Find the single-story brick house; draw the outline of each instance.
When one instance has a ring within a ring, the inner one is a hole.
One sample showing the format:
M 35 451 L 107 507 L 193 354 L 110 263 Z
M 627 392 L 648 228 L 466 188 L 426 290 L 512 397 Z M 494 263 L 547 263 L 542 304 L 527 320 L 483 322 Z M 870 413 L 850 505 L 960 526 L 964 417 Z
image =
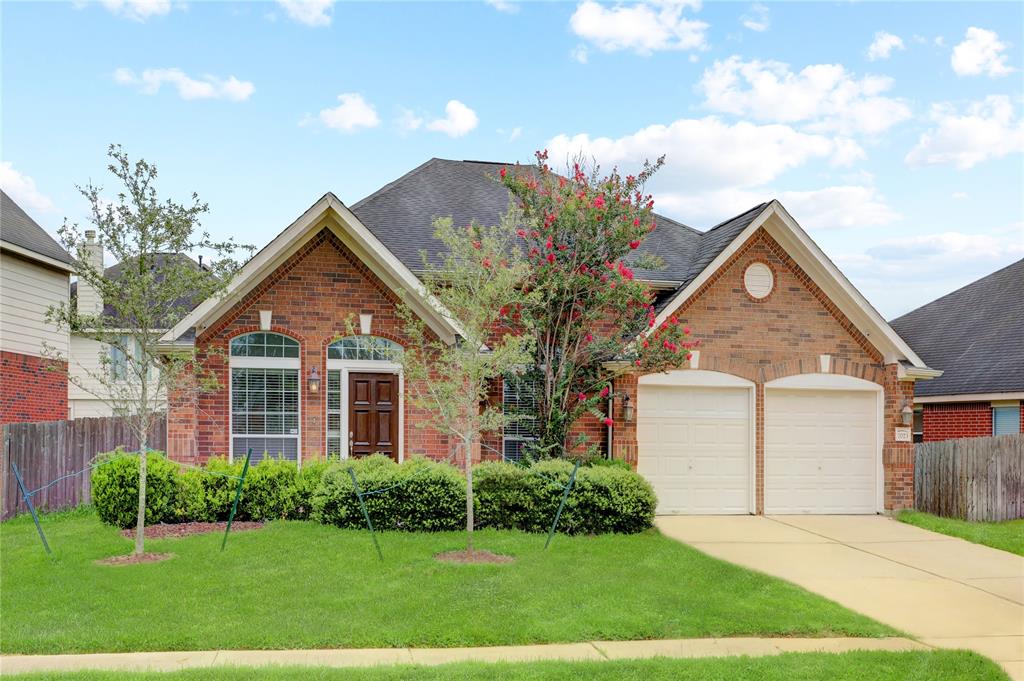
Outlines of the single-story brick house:
M 625 377 L 615 382 L 614 427 L 583 424 L 614 457 L 629 461 L 654 484 L 663 513 L 872 513 L 913 504 L 913 452 L 909 427 L 915 381 L 937 376 L 859 293 L 776 200 L 755 207 L 703 233 L 663 216 L 643 248 L 665 260 L 663 270 L 636 272 L 659 292 L 660 321 L 674 314 L 686 320 L 702 343 L 687 368 L 663 374 Z M 399 290 L 415 290 L 422 249 L 432 246 L 432 218 L 450 215 L 457 224 L 496 223 L 509 204 L 507 191 L 494 180 L 503 164 L 432 159 L 350 207 L 331 194 L 324 195 L 248 262 L 223 298 L 204 301 L 162 338 L 169 347 L 219 348 L 207 361 L 221 378 L 222 389 L 196 397 L 169 395 L 168 449 L 174 459 L 197 461 L 223 454 L 238 456 L 251 447 L 304 461 L 330 452 L 346 456 L 381 451 L 400 459 L 414 453 L 441 458 L 449 455 L 449 443 L 432 429 L 414 427 L 426 417 L 406 402 L 403 377 L 388 353 L 405 342 L 395 311 Z M 453 342 L 458 331 L 427 304 L 417 311 L 437 336 Z M 490 450 L 514 455 L 524 432 L 509 431 Z M 360 316 L 361 334 L 336 340 L 352 314 Z M 495 389 L 507 403 L 526 398 L 507 385 Z
M 915 385 L 915 404 L 914 436 L 916 440 L 926 442 L 1024 432 L 1024 263 L 1023 259 L 891 321 L 891 325 L 918 350 L 929 365 L 944 370 L 942 377 Z

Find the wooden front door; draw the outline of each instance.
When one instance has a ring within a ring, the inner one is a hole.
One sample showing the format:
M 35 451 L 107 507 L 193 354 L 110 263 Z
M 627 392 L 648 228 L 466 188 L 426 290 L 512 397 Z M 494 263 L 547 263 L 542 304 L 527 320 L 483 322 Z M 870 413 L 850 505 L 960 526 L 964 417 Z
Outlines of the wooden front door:
M 382 453 L 398 461 L 399 386 L 398 375 L 389 373 L 362 373 L 350 372 L 349 377 L 349 419 L 350 456 L 364 456 L 375 453 Z

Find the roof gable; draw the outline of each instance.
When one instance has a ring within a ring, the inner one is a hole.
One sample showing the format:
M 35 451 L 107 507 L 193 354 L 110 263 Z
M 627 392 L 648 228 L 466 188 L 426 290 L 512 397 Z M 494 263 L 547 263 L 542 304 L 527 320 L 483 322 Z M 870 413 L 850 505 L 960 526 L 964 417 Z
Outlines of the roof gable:
M 410 295 L 407 302 L 439 337 L 451 343 L 461 333 L 458 325 L 433 297 L 426 296 L 422 282 L 376 238 L 334 194 L 327 193 L 247 262 L 228 286 L 225 295 L 204 300 L 161 338 L 161 342 L 170 345 L 192 339 L 193 329 L 200 332 L 211 325 L 309 240 L 326 227 L 330 228 L 349 249 L 377 276 L 394 291 L 403 290 L 421 295 Z
M 69 270 L 74 262 L 73 258 L 36 222 L 13 200 L 0 189 L 0 240 L 6 245 L 13 246 L 12 250 L 28 257 L 34 257 L 50 265 Z
M 702 240 L 707 239 L 694 257 L 693 270 L 688 274 L 688 278 L 662 306 L 656 321 L 657 326 L 667 320 L 682 305 L 762 227 L 793 259 L 848 319 L 882 354 L 886 363 L 905 361 L 910 364 L 914 377 L 929 378 L 935 374 L 891 327 L 827 257 L 777 200 L 768 203 L 757 206 L 717 226 L 705 234 Z
M 946 372 L 940 378 L 918 386 L 914 392 L 921 397 L 945 395 L 1024 392 L 1024 258 L 966 286 L 893 320 L 892 327 L 916 349 L 929 364 Z

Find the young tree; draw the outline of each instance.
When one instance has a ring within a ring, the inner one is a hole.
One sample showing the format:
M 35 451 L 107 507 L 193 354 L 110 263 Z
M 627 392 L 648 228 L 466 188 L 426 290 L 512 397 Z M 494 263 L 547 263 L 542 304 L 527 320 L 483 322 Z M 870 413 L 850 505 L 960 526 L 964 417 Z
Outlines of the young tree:
M 100 245 L 121 265 L 119 276 L 106 279 L 102 262 L 96 263 L 78 225 L 66 220 L 59 233 L 64 246 L 77 257 L 74 268 L 80 297 L 87 287 L 97 292 L 103 311 L 79 310 L 76 304 L 61 304 L 49 309 L 47 318 L 77 335 L 100 343 L 99 364 L 95 368 L 85 365 L 68 372 L 68 380 L 105 402 L 126 423 L 139 442 L 139 488 L 135 554 L 144 552 L 144 537 L 148 436 L 170 390 L 175 388 L 212 389 L 217 384 L 214 375 L 203 370 L 191 351 L 167 351 L 158 346 L 158 339 L 201 300 L 222 294 L 240 265 L 233 257 L 241 247 L 232 240 L 214 241 L 207 232 L 200 230 L 200 217 L 209 210 L 194 193 L 188 206 L 159 199 L 155 185 L 157 168 L 143 160 L 132 163 L 120 146 L 110 145 L 108 169 L 123 186 L 113 202 L 104 197 L 102 188 L 89 184 L 78 189 L 90 205 L 89 221 L 97 233 Z M 214 256 L 202 268 L 187 255 L 198 251 Z M 54 359 L 64 360 L 50 349 L 47 354 Z
M 413 404 L 427 411 L 434 419 L 427 425 L 459 442 L 464 455 L 467 501 L 467 553 L 473 554 L 473 496 L 472 457 L 483 433 L 501 429 L 514 418 L 488 403 L 488 388 L 495 379 L 520 370 L 532 361 L 531 347 L 532 337 L 510 323 L 510 319 L 524 306 L 530 304 L 531 296 L 522 294 L 521 284 L 528 268 L 513 246 L 514 235 L 507 217 L 501 226 L 487 227 L 476 224 L 463 228 L 454 227 L 450 218 L 435 220 L 435 237 L 446 249 L 439 264 L 425 259 L 424 290 L 417 293 L 427 304 L 437 307 L 459 328 L 460 336 L 450 345 L 429 332 L 422 321 L 407 304 L 399 308 L 409 342 L 400 359 Z
M 648 234 L 655 229 L 652 197 L 644 192 L 645 184 L 664 162 L 646 163 L 637 175 L 621 176 L 616 169 L 604 177 L 578 161 L 565 177 L 550 171 L 546 151 L 537 153 L 537 166 L 500 171 L 502 181 L 523 217 L 517 231 L 530 266 L 523 285 L 532 295 L 521 312 L 525 327 L 535 338 L 535 364 L 539 386 L 537 422 L 538 436 L 533 456 L 560 456 L 586 441 L 568 442 L 571 426 L 588 411 L 612 426 L 611 417 L 601 412 L 615 376 L 632 369 L 650 372 L 676 368 L 686 361 L 695 343 L 689 340 L 690 330 L 673 318 L 655 329 L 654 292 L 635 277 L 631 266 L 658 270 L 661 265 L 654 259 L 635 256 Z

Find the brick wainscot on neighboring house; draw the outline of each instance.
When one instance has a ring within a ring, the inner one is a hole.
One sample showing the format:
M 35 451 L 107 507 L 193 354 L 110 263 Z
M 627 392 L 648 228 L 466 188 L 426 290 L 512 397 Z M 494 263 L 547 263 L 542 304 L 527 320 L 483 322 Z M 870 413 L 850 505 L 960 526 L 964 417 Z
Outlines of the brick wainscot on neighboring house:
M 687 368 L 662 374 L 624 377 L 615 382 L 614 427 L 580 424 L 612 456 L 629 461 L 654 484 L 661 513 L 871 513 L 913 505 L 913 453 L 909 427 L 915 381 L 936 376 L 854 288 L 777 201 L 759 205 L 703 233 L 663 216 L 641 249 L 665 261 L 661 271 L 635 271 L 658 292 L 659 321 L 675 314 L 691 326 L 702 343 Z M 349 207 L 332 194 L 323 196 L 246 264 L 224 298 L 204 301 L 161 339 L 167 347 L 218 348 L 205 361 L 221 378 L 219 390 L 197 396 L 187 389 L 168 398 L 168 449 L 173 458 L 195 462 L 217 455 L 241 456 L 248 448 L 305 462 L 328 453 L 352 457 L 378 450 L 399 459 L 415 454 L 447 458 L 450 444 L 436 431 L 416 426 L 426 419 L 405 398 L 407 386 L 389 353 L 406 342 L 395 311 L 400 292 L 417 288 L 421 249 L 434 249 L 432 219 L 450 215 L 456 224 L 497 223 L 508 206 L 509 194 L 495 179 L 503 164 L 433 159 Z M 530 429 L 521 425 L 484 444 L 482 457 L 517 457 Z M 416 309 L 437 336 L 452 343 L 458 332 L 428 304 Z M 493 396 L 511 406 L 530 399 L 529 386 L 508 382 L 494 387 Z M 357 334 L 346 336 L 346 319 L 359 319 Z
M 0 192 L 0 423 L 62 420 L 68 418 L 68 381 L 64 369 L 49 371 L 52 360 L 44 357 L 44 343 L 61 356 L 68 356 L 69 334 L 46 320 L 47 310 L 52 306 L 67 302 L 69 298 L 69 281 L 73 258 L 5 193 Z
M 929 364 L 944 371 L 940 379 L 916 385 L 914 432 L 916 440 L 926 442 L 1024 432 L 1024 263 L 1023 259 L 1012 264 L 892 321 L 892 326 L 919 351 Z

